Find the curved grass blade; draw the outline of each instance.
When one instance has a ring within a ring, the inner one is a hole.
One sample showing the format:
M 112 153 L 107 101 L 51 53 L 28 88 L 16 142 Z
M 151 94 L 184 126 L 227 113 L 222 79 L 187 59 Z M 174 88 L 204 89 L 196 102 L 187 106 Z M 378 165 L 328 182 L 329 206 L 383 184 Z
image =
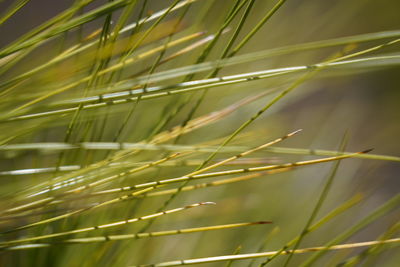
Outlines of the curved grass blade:
M 360 59 L 343 61 L 331 63 L 321 63 L 313 65 L 282 68 L 267 70 L 260 72 L 255 72 L 237 75 L 228 76 L 220 78 L 214 78 L 215 83 L 210 83 L 203 85 L 190 86 L 182 89 L 179 89 L 181 85 L 175 85 L 177 89 L 164 90 L 170 87 L 153 87 L 147 88 L 147 91 L 158 91 L 163 90 L 162 92 L 154 92 L 140 96 L 141 100 L 145 100 L 158 98 L 168 96 L 187 93 L 210 88 L 216 88 L 221 86 L 253 81 L 255 80 L 276 77 L 289 74 L 301 73 L 312 69 L 319 70 L 325 69 L 331 67 L 339 67 L 362 62 L 370 62 L 375 60 L 379 61 L 383 59 L 400 59 L 400 56 L 381 57 L 372 57 Z M 82 109 L 87 110 L 108 107 L 111 105 L 117 105 L 124 104 L 138 100 L 137 96 L 132 97 L 129 95 L 143 93 L 141 89 L 135 89 L 131 91 L 125 91 L 82 99 L 72 101 L 77 102 L 98 102 L 91 104 L 83 105 Z M 80 107 L 67 108 L 18 116 L 8 118 L 5 122 L 33 119 L 57 115 L 63 115 L 74 112 Z M 118 99 L 125 96 L 129 96 L 127 98 Z M 271 93 L 278 89 L 272 89 Z M 97 103 L 100 101 L 106 101 L 104 102 Z M 206 81 L 208 82 L 212 79 Z
M 263 107 L 255 114 L 251 118 L 246 121 L 238 128 L 226 139 L 222 143 L 219 148 L 221 148 L 228 144 L 232 140 L 242 131 L 246 128 L 272 106 L 279 101 L 285 96 L 296 88 L 301 84 L 316 74 L 320 70 L 329 64 L 337 62 L 368 53 L 378 50 L 389 45 L 392 45 L 399 42 L 400 38 L 395 40 L 354 53 L 329 60 L 319 64 L 316 64 L 321 67 L 316 69 L 312 66 L 312 71 L 307 72 L 307 73 L 299 78 L 283 91 L 269 102 Z M 207 163 L 214 158 L 217 152 L 214 152 L 205 160 L 202 166 L 206 165 Z
M 169 183 L 176 180 L 189 180 L 193 178 L 197 178 L 197 176 L 204 172 L 223 165 L 228 162 L 230 162 L 237 159 L 259 150 L 277 143 L 299 132 L 299 130 L 296 131 L 270 142 L 239 154 L 214 164 L 204 168 L 199 169 L 184 176 L 167 180 L 147 183 L 130 187 L 129 186 L 129 191 L 134 190 L 139 188 L 156 186 L 161 185 L 165 183 Z M 69 190 L 60 195 L 65 196 L 75 193 L 80 193 L 84 190 L 86 190 L 107 182 L 117 179 L 121 178 L 123 176 L 127 175 L 127 171 L 119 174 L 111 176 L 77 188 Z M 15 230 L 20 230 L 29 227 L 41 224 L 46 223 L 65 218 L 65 214 L 53 218 L 49 220 L 45 220 L 28 225 L 16 228 Z M 21 209 L 21 205 L 19 207 L 7 210 L 2 213 L 7 213 L 11 212 L 20 211 Z M 139 169 L 141 170 L 152 166 L 155 164 L 150 165 L 145 165 L 145 166 L 133 169 L 135 172 Z M 26 206 L 22 206 L 24 208 L 32 208 L 35 204 L 35 202 L 31 202 Z M 48 203 L 56 199 L 54 197 L 49 197 L 45 199 L 47 203 Z M 174 155 L 163 159 L 163 161 L 167 160 L 178 155 L 175 153 Z M 43 200 L 39 200 L 36 204 L 43 205 Z M 118 191 L 127 191 L 126 188 L 122 188 Z M 120 198 L 128 197 L 133 198 L 129 194 Z M 50 187 L 46 192 L 51 191 Z
M 276 170 L 250 174 L 232 178 L 223 179 L 207 183 L 203 183 L 176 188 L 157 191 L 158 192 L 153 192 L 137 196 L 136 198 L 143 198 L 160 196 L 167 195 L 175 194 L 178 192 L 185 192 L 204 188 L 224 185 L 232 183 L 240 182 L 249 180 L 257 178 L 260 178 L 265 175 L 269 175 L 291 170 L 288 168 L 286 169 Z M 120 193 L 122 188 L 114 188 L 112 189 L 108 189 L 100 191 L 93 192 L 86 195 L 81 196 L 74 198 L 62 200 L 56 200 L 52 202 L 48 203 L 48 205 L 55 204 L 59 204 L 68 201 L 72 200 L 72 201 L 76 200 L 110 194 Z
M 218 67 L 225 67 L 249 62 L 267 58 L 270 57 L 302 51 L 341 45 L 347 45 L 353 43 L 357 43 L 383 39 L 394 38 L 400 36 L 400 31 L 386 31 L 384 32 L 380 32 L 332 39 L 308 43 L 294 45 L 247 54 L 234 57 L 187 66 L 157 73 L 148 76 L 140 77 L 131 81 L 132 83 L 128 87 L 149 82 L 153 83 L 182 76 L 205 71 L 212 70 Z
M 177 136 L 185 134 L 220 120 L 229 115 L 241 107 L 250 103 L 264 96 L 265 92 L 257 95 L 248 97 L 230 105 L 218 111 L 214 112 L 204 115 L 192 120 L 183 127 L 181 126 L 176 126 L 169 130 L 160 133 L 155 136 L 150 140 L 145 143 L 152 144 L 157 144 L 168 141 Z M 54 179 L 49 183 L 41 184 L 31 189 L 39 188 L 45 186 L 51 187 L 54 183 L 58 183 L 63 181 L 67 181 L 67 185 L 72 180 L 83 175 L 91 171 L 98 170 L 103 167 L 109 166 L 111 164 L 123 159 L 136 153 L 139 150 L 126 150 L 115 153 L 116 154 L 109 157 L 104 160 L 98 162 L 90 165 L 81 170 Z
M 0 176 L 11 176 L 28 175 L 48 173 L 61 172 L 66 172 L 78 170 L 85 167 L 80 165 L 62 165 L 64 166 L 54 167 L 33 168 L 23 169 L 16 169 L 12 170 L 0 171 Z M 270 164 L 278 161 L 274 158 L 247 158 L 245 159 L 239 159 L 225 164 L 228 165 L 245 165 L 266 164 Z M 157 166 L 170 167 L 197 166 L 201 164 L 202 160 L 191 159 L 186 160 L 172 160 L 160 164 Z M 139 166 L 151 163 L 148 161 L 142 161 L 138 162 L 124 162 L 112 163 L 108 166 L 111 168 L 115 168 L 133 166 Z M 200 152 L 212 152 L 213 150 L 205 148 L 203 150 L 199 148 Z M 244 149 L 240 150 L 236 150 L 232 151 L 228 150 L 222 150 L 223 153 L 227 151 L 232 152 L 236 152 L 246 150 Z M 163 151 L 162 149 L 159 150 Z
M 141 190 L 135 192 L 128 195 L 124 195 L 124 196 L 106 201 L 100 203 L 86 208 L 82 208 L 60 215 L 28 224 L 3 232 L 2 234 L 6 234 L 41 225 L 46 224 L 67 218 L 74 215 L 91 210 L 92 210 L 103 207 L 108 205 L 113 204 L 134 198 L 134 197 L 145 193 L 150 191 L 154 189 L 154 187 L 148 187 L 148 188 Z M 50 199 L 44 199 L 41 201 L 45 204 L 53 200 L 52 198 Z M 35 203 L 36 205 L 39 203 Z
M 209 226 L 193 228 L 188 228 L 176 230 L 170 230 L 155 232 L 133 234 L 117 235 L 110 235 L 94 237 L 82 238 L 69 239 L 55 243 L 47 244 L 43 243 L 33 244 L 29 244 L 5 248 L 5 250 L 16 250 L 32 248 L 39 248 L 48 247 L 57 244 L 79 244 L 96 243 L 103 242 L 124 240 L 144 238 L 163 236 L 183 234 L 219 230 L 258 225 L 270 224 L 273 222 L 267 221 L 259 221 L 257 222 L 239 223 Z
M 191 180 L 203 179 L 207 178 L 216 177 L 227 175 L 240 174 L 250 172 L 258 172 L 282 169 L 292 168 L 296 167 L 303 166 L 332 161 L 339 160 L 352 157 L 353 154 L 347 155 L 332 157 L 318 159 L 314 160 L 302 161 L 291 163 L 280 164 L 274 165 L 270 165 L 258 167 L 253 167 L 241 169 L 237 169 L 224 171 L 214 172 L 202 174 L 188 175 L 175 178 L 168 179 L 151 182 L 124 187 L 123 187 L 118 190 L 122 191 L 130 191 L 143 188 L 156 186 L 155 187 L 164 185 L 169 184 Z M 354 153 L 354 155 L 360 153 L 367 153 L 371 150 L 366 150 L 366 151 Z M 203 170 L 202 168 L 198 171 Z
M 178 212 L 197 207 L 207 205 L 211 205 L 216 203 L 212 202 L 201 202 L 182 207 L 168 210 L 148 215 L 124 220 L 100 225 L 94 226 L 62 232 L 54 233 L 46 235 L 41 236 L 37 236 L 15 240 L 0 242 L 0 249 L 6 247 L 15 245 L 15 244 L 35 241 L 57 237 L 68 235 L 75 234 L 92 231 L 100 229 L 104 229 L 117 226 L 122 226 L 128 224 L 133 223 L 144 220 L 148 220 L 157 217 Z
M 249 172 L 255 172 L 293 167 L 304 166 L 319 163 L 332 161 L 351 157 L 351 155 L 343 155 L 345 156 L 340 156 L 292 163 L 277 165 L 273 165 L 233 170 L 201 174 L 200 172 L 209 169 L 212 165 L 203 169 L 197 170 L 195 175 L 185 176 L 152 182 L 149 182 L 121 188 L 120 191 L 132 191 L 138 189 L 144 189 L 110 200 L 106 201 L 86 209 L 81 209 L 51 218 L 43 220 L 33 223 L 18 227 L 14 229 L 7 231 L 7 233 L 17 231 L 36 226 L 56 221 L 86 211 L 95 209 L 137 197 L 138 196 L 153 190 L 160 186 L 190 180 L 201 179 L 221 176 L 226 175 L 239 174 Z M 49 203 L 55 199 L 53 197 L 38 201 L 38 204 Z M 369 150 L 357 153 L 365 153 L 371 151 Z M 21 206 L 13 209 L 21 209 Z
M 192 172 L 186 176 L 190 177 L 197 174 L 203 173 L 203 172 L 223 165 L 227 163 L 238 159 L 248 155 L 252 153 L 270 146 L 280 142 L 296 134 L 302 130 L 297 130 L 273 141 L 241 153 L 227 159 L 211 165 L 207 167 L 203 168 L 201 167 L 204 165 L 199 165 L 194 172 Z M 165 209 L 180 192 L 190 180 L 191 179 L 188 179 L 179 187 L 177 191 L 170 196 L 159 209 L 160 210 Z M 142 231 L 146 229 L 152 224 L 154 220 L 152 220 L 144 227 Z
M 234 255 L 228 255 L 212 257 L 192 259 L 172 261 L 146 265 L 139 265 L 142 267 L 160 267 L 179 266 L 186 265 L 201 264 L 217 262 L 235 260 L 254 259 L 252 258 L 265 257 L 273 255 L 277 252 L 275 251 L 267 251 L 269 252 L 254 253 Z M 312 247 L 294 250 L 294 251 L 291 250 L 285 251 L 281 254 L 287 254 L 291 253 L 298 254 L 328 250 L 332 251 L 335 250 L 350 249 L 364 247 L 373 246 L 379 244 L 396 244 L 400 243 L 400 238 L 393 238 L 393 239 L 373 241 L 359 242 L 358 243 L 342 244 L 329 247 Z M 140 267 L 138 266 L 131 266 L 134 267 Z
M 175 153 L 160 160 L 152 162 L 136 168 L 107 177 L 77 188 L 69 190 L 60 194 L 62 197 L 75 193 L 79 193 L 83 191 L 105 183 L 108 183 L 114 180 L 139 172 L 157 165 L 173 158 L 177 157 L 180 153 Z M 57 197 L 52 196 L 44 199 L 41 199 L 37 201 L 30 202 L 26 205 L 22 205 L 12 208 L 3 211 L 1 214 L 6 214 L 13 213 L 39 206 L 52 201 Z M 31 196 L 36 196 L 48 192 L 53 191 L 57 189 L 62 188 L 62 185 L 58 185 L 57 187 L 50 187 L 43 190 Z

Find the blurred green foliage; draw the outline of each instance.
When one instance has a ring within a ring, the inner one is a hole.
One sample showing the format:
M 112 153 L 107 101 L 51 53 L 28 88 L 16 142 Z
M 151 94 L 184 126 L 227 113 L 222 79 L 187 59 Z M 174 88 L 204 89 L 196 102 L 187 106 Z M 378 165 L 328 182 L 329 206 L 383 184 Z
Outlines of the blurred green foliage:
M 339 244 L 396 238 L 398 234 L 398 179 L 400 155 L 399 62 L 399 1 L 323 1 L 319 0 L 299 1 L 206 0 L 190 1 L 121 0 L 109 1 L 70 1 L 10 1 L 1 3 L 0 98 L 1 215 L 0 264 L 4 266 L 129 266 L 195 258 L 279 250 L 303 232 L 298 248 L 324 246 L 342 236 Z M 395 266 L 400 256 L 396 243 L 326 252 L 312 266 Z M 167 236 L 114 241 L 109 236 L 258 221 L 272 221 L 272 224 Z M 291 255 L 280 255 L 269 262 L 266 257 L 234 261 L 204 263 L 200 266 L 285 266 L 305 266 L 317 252 Z M 217 204 L 192 209 L 104 229 L 95 226 L 131 219 L 200 202 L 213 202 Z M 344 151 L 358 152 L 374 148 L 369 154 L 350 154 L 349 158 L 330 163 L 317 163 L 310 166 L 288 166 L 283 164 L 342 155 L 339 148 L 344 135 L 347 141 Z M 304 131 L 280 143 L 207 170 L 209 166 L 285 135 L 297 129 Z M 243 168 L 244 174 L 230 174 L 163 185 L 153 182 L 200 173 L 220 172 Z M 87 228 L 96 227 L 81 233 L 70 233 L 57 237 L 23 242 L 18 240 Z M 344 208 L 310 233 L 304 233 L 305 227 L 313 225 L 339 207 Z M 100 242 L 89 244 L 63 244 L 70 239 L 99 237 Z M 276 172 L 253 172 L 250 168 L 278 164 Z M 149 192 L 133 197 L 122 198 L 135 191 L 135 184 Z M 243 181 L 223 180 L 244 176 Z

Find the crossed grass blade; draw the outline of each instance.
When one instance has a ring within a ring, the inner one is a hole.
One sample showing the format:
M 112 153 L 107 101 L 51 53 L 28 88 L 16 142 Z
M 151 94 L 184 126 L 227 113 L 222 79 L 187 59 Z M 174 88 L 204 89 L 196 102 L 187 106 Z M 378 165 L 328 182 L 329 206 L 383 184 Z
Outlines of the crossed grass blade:
M 189 265 L 209 263 L 225 261 L 238 260 L 250 259 L 269 256 L 276 254 L 276 251 L 268 251 L 270 252 L 253 253 L 249 254 L 229 255 L 220 256 L 204 258 L 182 260 L 166 262 L 146 265 L 139 265 L 142 267 L 159 267 L 176 266 Z M 296 254 L 300 254 L 328 250 L 332 251 L 336 250 L 349 249 L 372 246 L 380 244 L 396 244 L 396 245 L 400 242 L 400 238 L 392 238 L 394 239 L 361 242 L 357 243 L 342 244 L 329 247 L 312 247 L 294 250 L 285 251 L 281 254 L 289 254 L 291 253 Z M 134 267 L 139 267 L 139 266 L 131 266 Z

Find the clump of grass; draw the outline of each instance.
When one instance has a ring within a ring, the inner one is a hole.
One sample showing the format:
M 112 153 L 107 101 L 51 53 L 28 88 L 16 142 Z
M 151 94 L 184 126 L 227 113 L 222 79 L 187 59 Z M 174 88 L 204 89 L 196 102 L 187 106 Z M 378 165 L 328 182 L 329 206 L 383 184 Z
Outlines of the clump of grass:
M 391 165 L 397 168 L 400 160 L 389 143 L 395 142 L 391 117 L 398 109 L 392 99 L 399 95 L 391 91 L 372 108 L 387 119 L 379 123 L 368 113 L 373 97 L 360 98 L 363 81 L 391 84 L 390 74 L 400 63 L 400 30 L 394 29 L 389 6 L 382 29 L 371 30 L 373 23 L 358 24 L 354 32 L 345 28 L 348 16 L 361 10 L 368 12 L 381 3 L 369 3 L 364 6 L 339 0 L 330 10 L 321 2 L 302 3 L 301 9 L 292 1 L 234 0 L 230 1 L 196 0 L 155 1 L 149 0 L 118 0 L 110 1 L 76 0 L 62 11 L 14 39 L 7 38 L 0 50 L 0 130 L 1 179 L 0 242 L 1 264 L 7 266 L 173 266 L 199 264 L 206 266 L 308 266 L 354 266 L 360 263 L 390 266 L 396 259 L 399 195 L 389 190 L 395 182 L 382 179 Z M 5 8 L 0 18 L 5 38 L 11 27 L 18 29 L 18 18 L 36 7 L 34 1 L 15 1 Z M 373 137 L 364 136 L 369 127 L 380 127 Z M 334 149 L 346 129 L 347 137 L 339 149 Z M 290 20 L 291 15 L 310 27 L 302 29 L 300 24 Z M 310 18 L 314 13 L 322 18 Z M 370 153 L 373 145 L 377 153 Z

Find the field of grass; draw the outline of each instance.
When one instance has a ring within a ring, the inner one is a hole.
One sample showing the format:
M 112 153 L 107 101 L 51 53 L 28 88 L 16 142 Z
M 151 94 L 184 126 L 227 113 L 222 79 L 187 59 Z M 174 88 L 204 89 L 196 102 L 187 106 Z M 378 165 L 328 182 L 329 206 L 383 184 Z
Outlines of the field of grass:
M 400 105 L 400 1 L 320 0 L 164 0 L 7 0 L 0 3 L 0 266 L 183 266 L 321 266 L 364 266 L 395 267 L 400 261 L 400 182 Z

